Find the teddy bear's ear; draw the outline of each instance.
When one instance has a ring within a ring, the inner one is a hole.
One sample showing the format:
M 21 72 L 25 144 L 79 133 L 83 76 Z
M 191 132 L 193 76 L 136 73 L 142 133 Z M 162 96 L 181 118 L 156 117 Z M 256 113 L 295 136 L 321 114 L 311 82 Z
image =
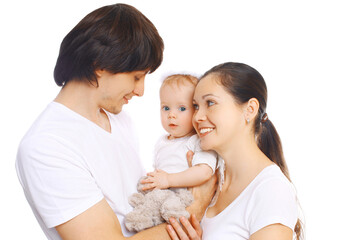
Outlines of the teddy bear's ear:
M 134 193 L 134 194 L 130 196 L 128 200 L 130 205 L 135 208 L 137 206 L 143 204 L 145 200 L 145 196 L 143 194 L 139 193 Z

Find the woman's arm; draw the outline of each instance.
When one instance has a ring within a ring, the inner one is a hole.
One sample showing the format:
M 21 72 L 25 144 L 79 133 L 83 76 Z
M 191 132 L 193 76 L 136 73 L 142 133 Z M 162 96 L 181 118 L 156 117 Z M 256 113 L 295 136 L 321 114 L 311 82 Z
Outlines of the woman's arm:
M 197 219 L 192 217 L 191 218 L 191 223 L 185 218 L 180 218 L 181 226 L 174 218 L 170 219 L 172 225 L 168 225 L 166 228 L 172 240 L 200 240 L 202 237 L 202 230 Z M 267 226 L 258 231 L 251 235 L 249 240 L 272 240 L 270 239 L 279 240 L 293 240 L 293 232 L 290 228 L 280 224 L 273 224 L 268 226 Z
M 143 189 L 146 190 L 155 188 L 162 189 L 166 189 L 170 187 L 191 187 L 196 186 L 202 184 L 212 177 L 213 171 L 209 165 L 205 164 L 201 164 L 191 167 L 184 171 L 177 173 L 168 173 L 161 170 L 157 170 L 153 172 L 147 174 L 148 178 L 141 181 L 141 183 L 145 185 Z
M 293 233 L 292 229 L 288 227 L 281 224 L 272 224 L 261 229 L 254 233 L 250 236 L 250 240 L 269 240 L 273 239 L 278 240 L 292 240 L 293 238 Z

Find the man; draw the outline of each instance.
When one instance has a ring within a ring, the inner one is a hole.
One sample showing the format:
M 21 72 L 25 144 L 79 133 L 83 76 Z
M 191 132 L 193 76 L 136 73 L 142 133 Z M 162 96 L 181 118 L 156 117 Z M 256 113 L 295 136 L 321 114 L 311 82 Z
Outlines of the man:
M 55 82 L 63 87 L 53 102 L 49 104 L 45 110 L 34 123 L 23 139 L 19 147 L 16 165 L 18 175 L 28 201 L 40 225 L 48 239 L 101 239 L 123 239 L 134 234 L 126 230 L 123 223 L 124 215 L 131 210 L 127 199 L 135 190 L 137 181 L 144 173 L 138 154 L 137 143 L 130 119 L 122 110 L 123 105 L 128 103 L 135 96 L 142 96 L 144 91 L 144 81 L 146 74 L 155 71 L 162 62 L 163 52 L 163 42 L 156 29 L 150 21 L 134 7 L 123 4 L 116 4 L 97 9 L 80 21 L 63 40 L 54 73 Z M 134 235 L 132 239 L 170 239 L 163 224 Z M 208 194 L 195 190 L 206 198 L 199 198 L 189 209 L 191 213 L 201 214 L 209 201 L 213 191 Z

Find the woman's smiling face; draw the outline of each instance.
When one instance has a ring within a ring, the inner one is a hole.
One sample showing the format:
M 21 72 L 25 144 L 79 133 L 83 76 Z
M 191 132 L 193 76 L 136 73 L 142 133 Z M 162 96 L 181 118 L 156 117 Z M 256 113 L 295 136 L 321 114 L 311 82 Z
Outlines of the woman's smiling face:
M 193 119 L 193 124 L 201 140 L 201 148 L 204 150 L 213 150 L 217 151 L 233 144 L 231 143 L 236 140 L 239 134 L 241 134 L 244 124 L 243 108 L 236 103 L 234 99 L 219 82 L 217 74 L 210 74 L 201 79 L 196 87 L 193 100 L 195 111 Z

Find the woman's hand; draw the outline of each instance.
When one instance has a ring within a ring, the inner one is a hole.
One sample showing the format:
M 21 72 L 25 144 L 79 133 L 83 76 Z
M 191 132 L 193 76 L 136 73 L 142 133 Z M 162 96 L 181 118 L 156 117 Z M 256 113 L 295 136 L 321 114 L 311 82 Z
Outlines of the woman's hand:
M 171 225 L 168 225 L 166 228 L 172 240 L 201 240 L 202 238 L 202 230 L 200 225 L 199 222 L 195 216 L 196 215 L 191 215 L 191 224 L 185 217 L 181 217 L 180 220 L 181 223 L 184 228 L 184 230 L 174 218 L 170 218 L 170 221 Z
M 206 209 L 210 203 L 217 189 L 217 179 L 216 172 L 208 181 L 203 184 L 194 187 L 190 189 L 195 200 L 191 206 L 190 206 L 186 209 L 191 215 L 194 214 L 200 222 L 204 214 Z M 187 158 L 188 164 L 191 168 L 191 164 L 193 157 L 193 153 L 192 151 L 188 151 L 186 156 Z
M 143 188 L 144 191 L 152 189 L 166 189 L 170 187 L 169 178 L 169 174 L 162 170 L 158 169 L 153 172 L 147 173 L 148 178 L 141 180 L 142 185 L 143 184 L 145 184 Z

